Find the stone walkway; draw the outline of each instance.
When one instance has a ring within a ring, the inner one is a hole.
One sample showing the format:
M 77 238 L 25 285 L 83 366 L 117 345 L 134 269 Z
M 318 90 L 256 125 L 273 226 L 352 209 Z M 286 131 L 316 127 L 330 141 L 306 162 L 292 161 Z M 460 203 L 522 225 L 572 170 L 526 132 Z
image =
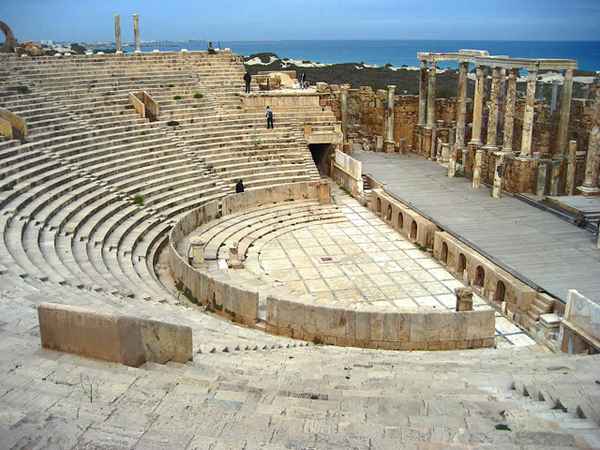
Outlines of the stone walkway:
M 528 284 L 537 287 L 566 302 L 568 289 L 575 289 L 595 301 L 600 301 L 600 250 L 596 249 L 595 237 L 590 233 L 560 219 L 551 213 L 536 209 L 517 199 L 506 195 L 499 199 L 493 199 L 488 188 L 472 189 L 470 181 L 464 178 L 447 178 L 445 168 L 434 162 L 411 155 L 394 155 L 357 151 L 352 156 L 363 162 L 363 174 L 369 174 L 385 185 L 385 190 L 437 224 Z

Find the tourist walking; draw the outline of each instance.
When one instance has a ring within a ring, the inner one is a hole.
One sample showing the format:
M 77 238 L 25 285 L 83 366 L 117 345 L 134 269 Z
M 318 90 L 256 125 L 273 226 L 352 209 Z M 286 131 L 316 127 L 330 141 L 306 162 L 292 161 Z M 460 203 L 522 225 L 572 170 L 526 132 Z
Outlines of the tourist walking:
M 252 78 L 250 73 L 249 72 L 247 70 L 243 78 L 245 82 L 245 91 L 246 93 L 250 93 L 251 89 L 251 80 Z
M 242 179 L 239 179 L 236 184 L 235 187 L 236 193 L 243 193 L 245 189 L 244 186 Z
M 209 41 L 208 44 L 208 49 L 207 47 L 208 54 L 209 54 L 213 55 L 217 53 L 216 52 L 211 41 Z
M 273 112 L 270 107 L 271 106 L 267 106 L 266 109 L 266 115 L 267 125 L 267 129 L 272 129 L 274 128 L 273 121 Z

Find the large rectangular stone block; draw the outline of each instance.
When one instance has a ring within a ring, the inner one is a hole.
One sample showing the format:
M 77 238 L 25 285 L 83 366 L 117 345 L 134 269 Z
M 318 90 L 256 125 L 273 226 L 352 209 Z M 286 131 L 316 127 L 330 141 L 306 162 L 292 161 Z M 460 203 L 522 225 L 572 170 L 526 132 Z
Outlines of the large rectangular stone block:
M 148 361 L 163 363 L 170 361 L 185 362 L 192 359 L 192 332 L 189 327 L 107 313 L 102 313 L 67 305 L 43 303 L 38 308 L 41 342 L 44 348 L 60 351 L 137 367 Z

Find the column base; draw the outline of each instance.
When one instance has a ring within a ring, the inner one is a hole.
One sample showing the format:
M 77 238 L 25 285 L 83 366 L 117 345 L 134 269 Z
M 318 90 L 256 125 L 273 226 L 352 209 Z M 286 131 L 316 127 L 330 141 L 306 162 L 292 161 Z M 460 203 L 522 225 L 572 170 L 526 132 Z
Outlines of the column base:
M 124 54 L 123 51 L 117 51 L 116 50 L 115 55 L 122 55 Z
M 578 187 L 577 186 L 577 190 L 581 192 L 583 196 L 599 196 L 600 194 L 600 188 L 596 187 L 587 187 L 583 185 Z
M 392 153 L 396 152 L 396 143 L 393 141 L 385 141 L 383 146 L 385 154 L 386 153 Z

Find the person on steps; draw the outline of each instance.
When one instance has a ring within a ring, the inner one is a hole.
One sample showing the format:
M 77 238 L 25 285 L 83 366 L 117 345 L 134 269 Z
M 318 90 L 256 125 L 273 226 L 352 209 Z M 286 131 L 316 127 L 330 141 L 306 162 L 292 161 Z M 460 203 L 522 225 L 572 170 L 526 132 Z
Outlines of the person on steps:
M 267 106 L 266 110 L 267 128 L 268 129 L 272 129 L 274 128 L 273 121 L 273 112 L 270 107 L 271 106 Z
M 239 179 L 235 185 L 236 193 L 243 193 L 245 189 L 244 188 L 243 182 L 242 179 Z
M 249 72 L 247 70 L 243 78 L 245 82 L 245 91 L 246 93 L 250 93 L 251 89 L 251 80 L 252 78 L 250 73 Z

